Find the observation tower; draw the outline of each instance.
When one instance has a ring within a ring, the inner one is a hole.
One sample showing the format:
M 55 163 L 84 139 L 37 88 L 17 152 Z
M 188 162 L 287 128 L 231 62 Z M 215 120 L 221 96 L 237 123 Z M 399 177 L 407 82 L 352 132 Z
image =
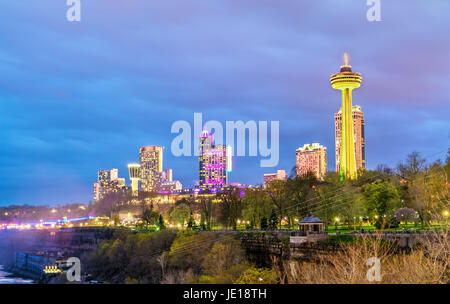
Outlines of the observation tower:
M 355 151 L 355 144 L 353 123 L 352 110 L 352 90 L 360 87 L 362 81 L 362 77 L 360 73 L 353 72 L 351 66 L 349 63 L 348 54 L 344 53 L 343 59 L 345 64 L 340 67 L 340 72 L 335 74 L 331 75 L 330 81 L 333 89 L 341 90 L 342 94 L 342 115 L 341 146 L 340 171 L 339 173 L 341 180 L 346 179 L 357 179 L 357 171 Z

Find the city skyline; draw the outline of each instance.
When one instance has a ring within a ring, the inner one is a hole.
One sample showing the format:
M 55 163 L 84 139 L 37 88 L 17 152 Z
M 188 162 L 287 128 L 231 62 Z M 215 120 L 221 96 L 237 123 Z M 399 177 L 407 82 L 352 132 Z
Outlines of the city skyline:
M 353 93 L 355 103 L 363 106 L 366 125 L 366 161 L 368 170 L 380 164 L 394 166 L 414 149 L 433 160 L 445 157 L 449 141 L 449 83 L 450 42 L 439 38 L 447 36 L 446 20 L 431 17 L 449 9 L 449 3 L 410 6 L 406 0 L 383 5 L 383 21 L 372 23 L 366 21 L 364 1 L 348 1 L 348 5 L 293 4 L 274 10 L 265 2 L 233 7 L 238 2 L 198 4 L 207 14 L 198 15 L 184 3 L 176 1 L 179 13 L 170 9 L 168 4 L 131 2 L 128 6 L 111 3 L 107 7 L 91 2 L 89 10 L 106 10 L 103 16 L 84 15 L 82 23 L 69 24 L 59 12 L 65 3 L 50 5 L 50 1 L 44 0 L 39 3 L 31 3 L 26 11 L 17 3 L 4 4 L 4 16 L 0 22 L 0 67 L 1 135 L 4 140 L 1 150 L 0 175 L 7 176 L 0 185 L 0 205 L 17 204 L 50 204 L 80 202 L 85 203 L 92 199 L 92 185 L 100 168 L 118 168 L 129 184 L 126 164 L 136 161 L 136 148 L 143 146 L 158 145 L 169 147 L 173 137 L 169 128 L 175 120 L 191 120 L 193 113 L 204 111 L 206 120 L 280 120 L 280 163 L 274 168 L 259 168 L 259 157 L 233 157 L 236 170 L 229 175 L 229 181 L 250 184 L 262 183 L 262 175 L 281 169 L 290 172 L 295 163 L 294 150 L 305 143 L 318 142 L 329 148 L 328 169 L 334 170 L 334 115 L 339 109 L 336 92 L 329 86 L 328 78 L 341 63 L 342 52 L 349 52 L 352 66 L 365 77 L 361 88 Z M 175 177 L 188 189 L 197 178 L 198 157 L 175 157 L 169 153 L 164 154 L 165 167 L 173 168 Z M 37 42 L 46 52 L 32 52 Z

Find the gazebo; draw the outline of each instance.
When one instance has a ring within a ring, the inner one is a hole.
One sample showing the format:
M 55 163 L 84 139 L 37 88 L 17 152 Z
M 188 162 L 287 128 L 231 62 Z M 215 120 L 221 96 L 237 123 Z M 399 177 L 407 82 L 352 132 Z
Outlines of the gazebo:
M 311 214 L 304 218 L 300 221 L 299 222 L 299 229 L 300 231 L 305 233 L 312 232 L 323 232 L 323 221 L 321 220 L 317 217 Z

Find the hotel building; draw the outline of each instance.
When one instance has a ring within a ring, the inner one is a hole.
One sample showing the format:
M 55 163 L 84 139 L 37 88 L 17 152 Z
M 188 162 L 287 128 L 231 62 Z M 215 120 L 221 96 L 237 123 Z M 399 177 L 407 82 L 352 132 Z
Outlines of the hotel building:
M 114 169 L 106 170 L 98 170 L 98 176 L 97 181 L 94 185 L 94 202 L 102 199 L 107 195 L 112 193 L 116 193 L 125 189 L 126 190 L 125 179 L 118 177 L 118 169 Z
M 163 146 L 147 146 L 140 148 L 140 190 L 148 192 L 157 191 L 159 186 L 161 182 L 163 167 Z
M 200 141 L 199 146 L 199 185 L 200 189 L 213 188 L 221 189 L 228 184 L 228 174 L 231 170 L 231 149 L 226 147 L 225 145 L 214 145 L 213 134 L 209 134 L 207 131 L 203 131 L 199 138 Z
M 306 144 L 296 150 L 296 170 L 297 176 L 303 175 L 309 172 L 313 172 L 317 177 L 318 179 L 322 179 L 325 175 L 327 170 L 326 151 L 326 147 L 322 146 L 318 143 L 314 143 L 312 144 Z
M 365 126 L 364 118 L 364 114 L 362 111 L 360 106 L 356 105 L 352 107 L 352 115 L 354 135 L 355 154 L 356 160 L 356 167 L 357 171 L 365 169 L 365 151 L 364 124 Z M 335 146 L 336 168 L 336 172 L 340 172 L 341 145 L 342 114 L 341 108 L 339 112 L 334 114 L 335 126 Z
M 285 170 L 277 170 L 277 173 L 265 174 L 264 173 L 263 180 L 264 188 L 266 188 L 270 182 L 271 183 L 272 181 L 279 180 L 286 181 L 287 179 L 287 174 Z

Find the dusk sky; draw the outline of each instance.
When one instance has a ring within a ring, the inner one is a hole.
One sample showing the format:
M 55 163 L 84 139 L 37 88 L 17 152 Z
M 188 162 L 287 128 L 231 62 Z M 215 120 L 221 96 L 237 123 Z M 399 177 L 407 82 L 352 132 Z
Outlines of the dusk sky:
M 68 22 L 66 0 L 1 1 L 0 15 L 0 205 L 86 203 L 91 200 L 98 169 L 119 168 L 119 176 L 128 178 L 127 163 L 139 161 L 139 146 L 164 145 L 164 168 L 173 168 L 174 179 L 180 180 L 184 187 L 191 187 L 198 178 L 198 161 L 196 157 L 174 157 L 169 148 L 176 135 L 171 133 L 171 124 L 178 120 L 185 120 L 193 124 L 194 111 L 203 113 L 203 120 L 234 121 L 280 121 L 280 161 L 276 168 L 260 168 L 259 157 L 235 157 L 230 181 L 251 184 L 262 183 L 262 175 L 282 168 L 289 172 L 295 164 L 295 150 L 306 143 L 318 142 L 328 148 L 328 171 L 335 170 L 334 143 L 334 114 L 340 108 L 340 92 L 331 89 L 328 77 L 339 70 L 344 52 L 348 52 L 353 71 L 362 73 L 364 83 L 353 94 L 353 104 L 360 105 L 365 114 L 367 167 L 372 170 L 380 163 L 394 167 L 411 152 L 417 150 L 430 161 L 445 157 L 450 140 L 450 0 L 418 1 L 381 0 L 381 22 L 369 22 L 366 17 L 368 7 L 365 0 L 276 1 L 270 0 L 82 0 L 81 22 Z

